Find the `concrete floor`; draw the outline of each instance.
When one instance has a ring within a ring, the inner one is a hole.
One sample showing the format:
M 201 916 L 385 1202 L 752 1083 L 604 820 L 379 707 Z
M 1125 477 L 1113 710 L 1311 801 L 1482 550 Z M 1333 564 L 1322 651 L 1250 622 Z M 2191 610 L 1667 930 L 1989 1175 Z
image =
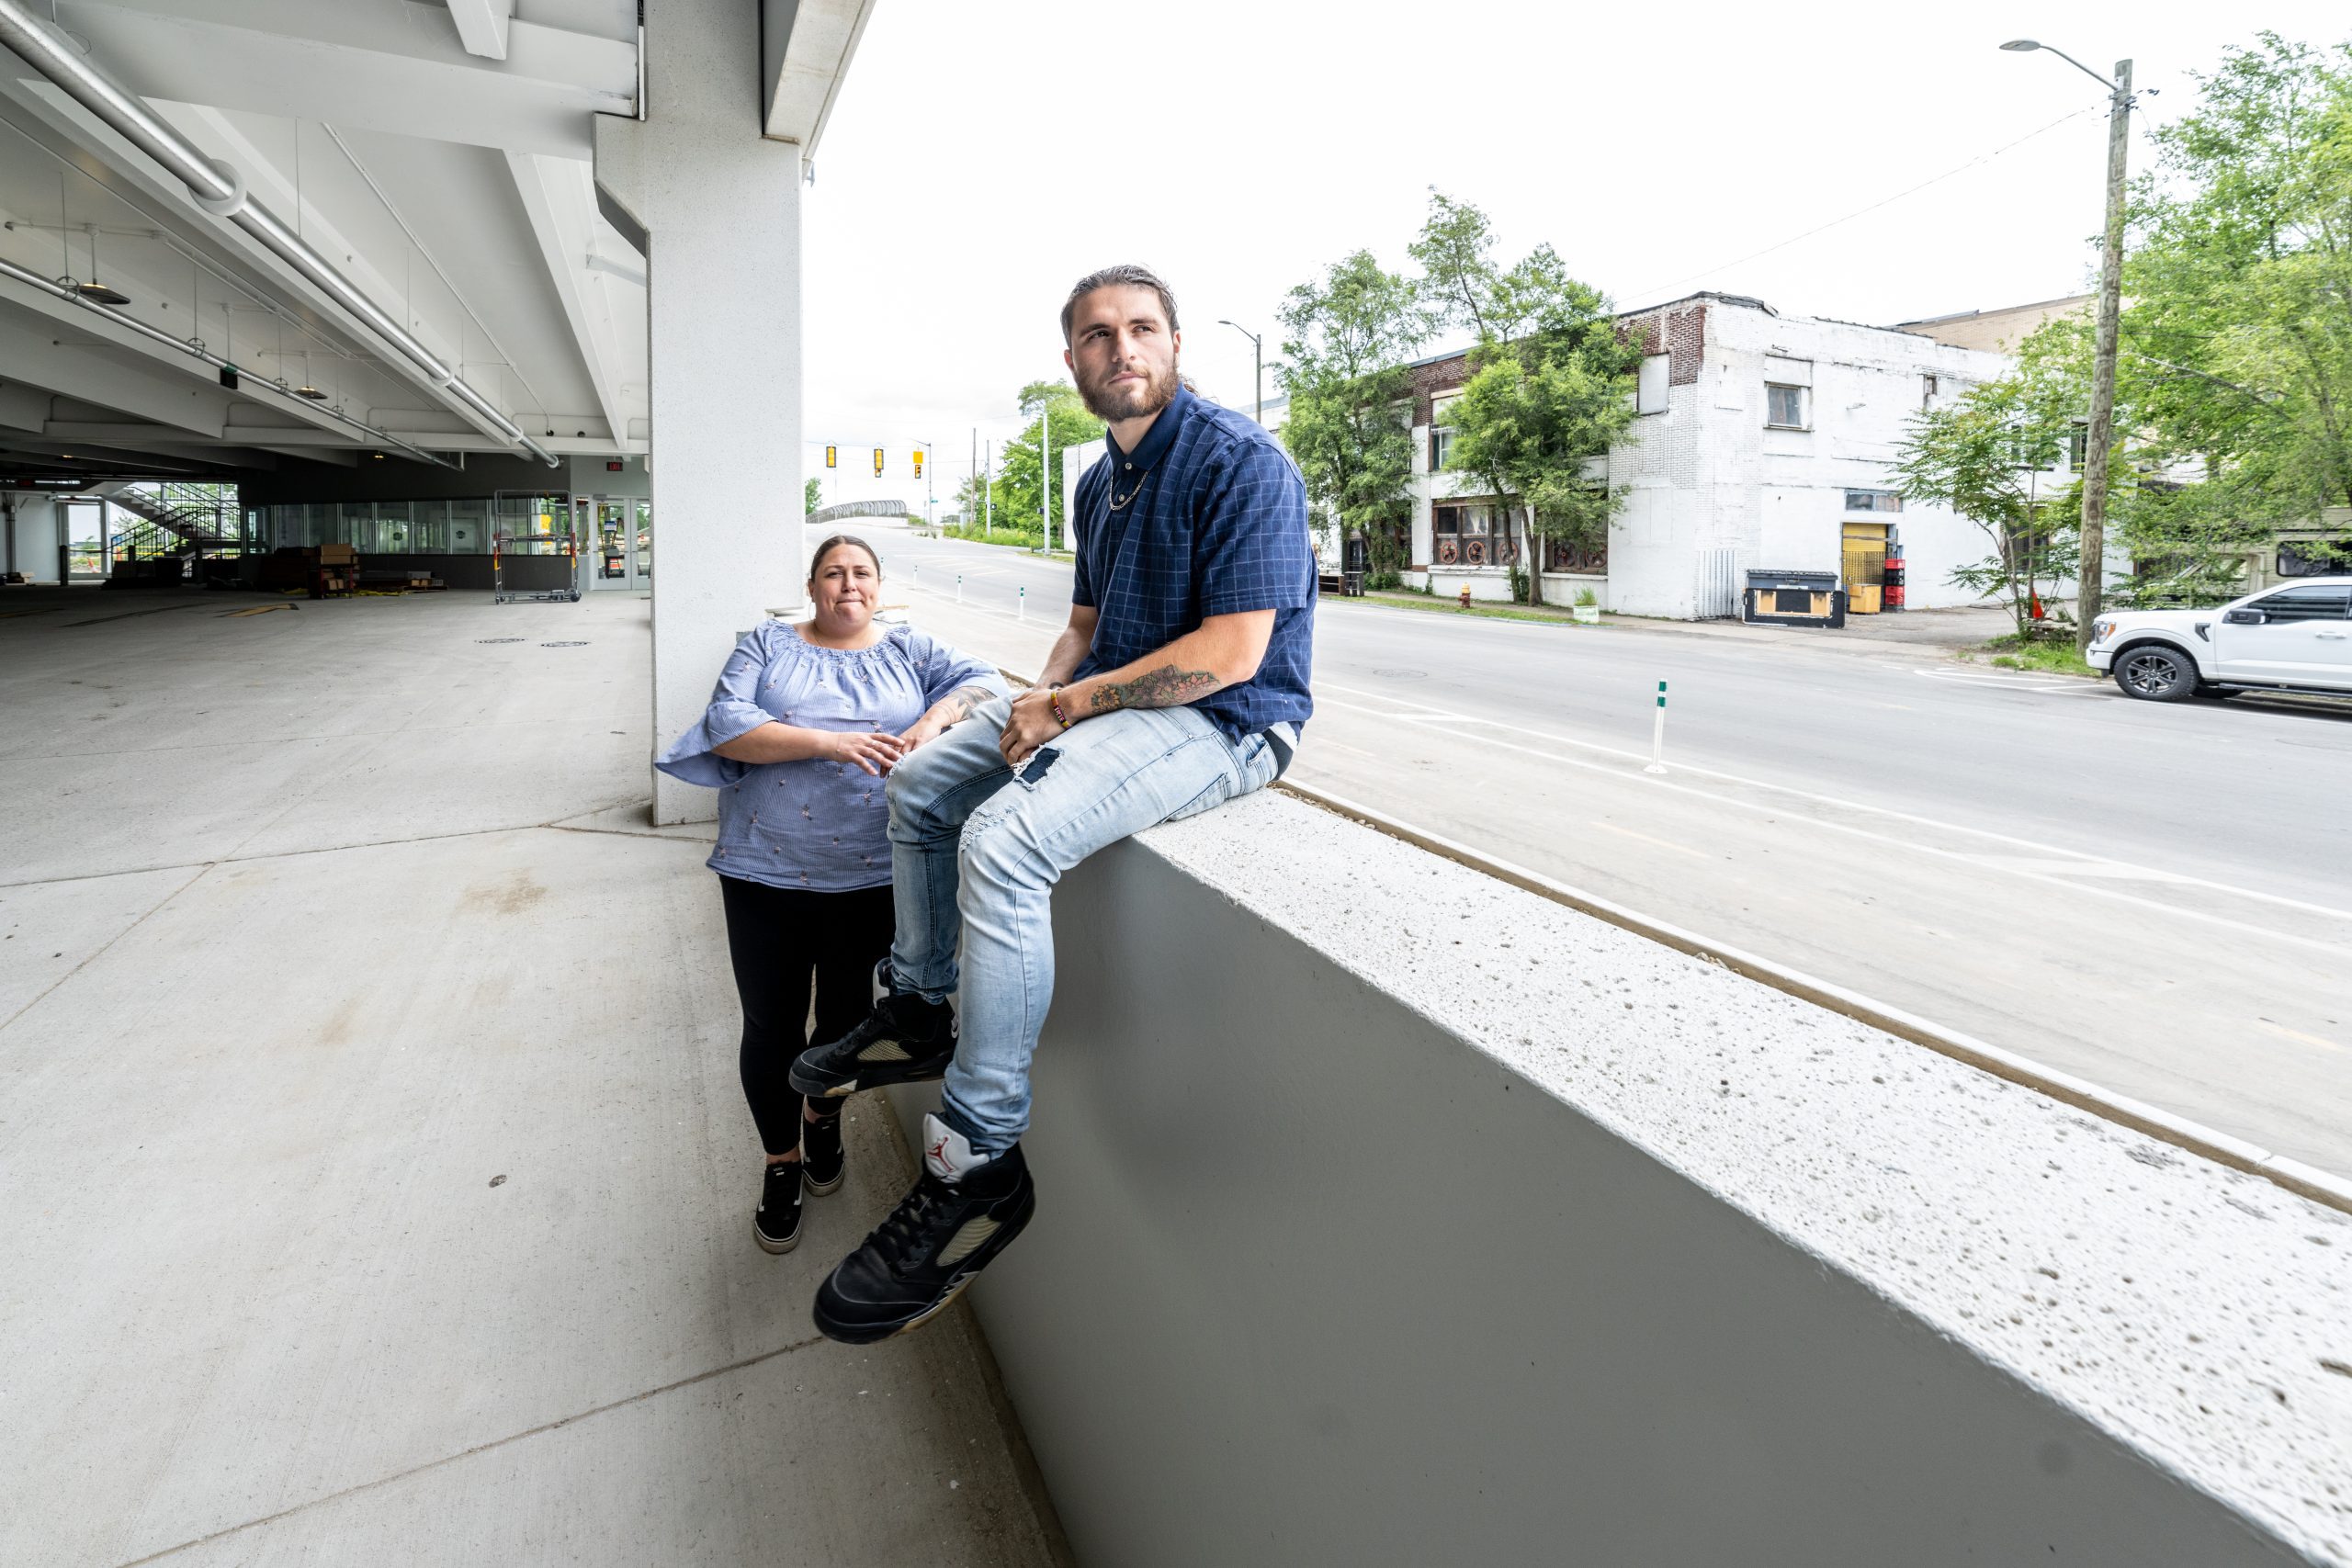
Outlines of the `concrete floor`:
M 977 1335 L 960 1313 L 904 1341 L 856 1351 L 815 1337 L 807 1310 L 816 1281 L 897 1197 L 909 1168 L 883 1114 L 852 1112 L 850 1183 L 811 1204 L 800 1250 L 771 1259 L 750 1238 L 759 1150 L 735 1080 L 736 1012 L 703 831 L 646 829 L 648 604 L 633 595 L 503 607 L 467 594 L 260 607 L 259 599 L 8 590 L 0 599 L 0 795 L 9 817 L 0 875 L 0 1563 L 1035 1564 L 1054 1561 L 1053 1530 Z

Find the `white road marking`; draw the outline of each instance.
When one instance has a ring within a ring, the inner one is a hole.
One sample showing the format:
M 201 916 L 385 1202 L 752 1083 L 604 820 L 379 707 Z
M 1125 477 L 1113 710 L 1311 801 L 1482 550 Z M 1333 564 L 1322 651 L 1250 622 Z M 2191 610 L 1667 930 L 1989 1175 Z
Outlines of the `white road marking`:
M 1968 858 L 1994 869 L 2186 885 L 2193 880 L 2179 874 L 2113 861 L 2081 861 L 2037 857 L 1990 855 L 1974 855 Z
M 2110 694 L 2103 682 L 2070 678 L 2054 680 L 2027 676 L 1998 674 L 1990 671 L 1923 668 L 1914 670 L 1918 676 L 1948 683 L 2041 694 L 2079 694 L 2103 697 Z
M 2127 863 L 1994 830 L 1948 822 L 1909 812 L 1857 802 L 1678 761 L 1676 771 L 1838 808 L 2007 844 L 2042 855 L 2104 865 Z M 2167 873 L 2150 868 L 2148 879 L 2172 881 L 2337 920 L 2352 921 L 2351 911 L 2180 873 Z M 1498 728 L 1632 762 L 1647 763 L 1647 754 L 1485 718 L 1471 717 L 1465 721 L 1486 728 Z M 1423 706 L 1390 694 L 1371 694 L 1349 687 L 1317 684 L 1317 694 L 1335 690 L 1361 696 L 1375 696 L 1400 706 Z M 1453 716 L 1427 708 L 1414 718 L 1425 723 Z

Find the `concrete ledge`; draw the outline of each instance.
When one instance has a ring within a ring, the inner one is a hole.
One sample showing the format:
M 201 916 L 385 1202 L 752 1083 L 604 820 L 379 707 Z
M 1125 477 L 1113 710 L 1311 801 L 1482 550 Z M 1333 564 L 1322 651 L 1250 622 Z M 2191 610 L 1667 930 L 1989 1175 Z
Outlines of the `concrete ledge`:
M 1038 1221 L 976 1292 L 978 1309 L 1080 1561 L 1142 1564 L 1560 1561 L 1633 1564 L 2241 1563 L 2352 1561 L 2352 1218 L 1295 801 L 1271 795 L 1117 845 L 1069 877 L 1057 899 L 1060 987 L 1036 1070 Z

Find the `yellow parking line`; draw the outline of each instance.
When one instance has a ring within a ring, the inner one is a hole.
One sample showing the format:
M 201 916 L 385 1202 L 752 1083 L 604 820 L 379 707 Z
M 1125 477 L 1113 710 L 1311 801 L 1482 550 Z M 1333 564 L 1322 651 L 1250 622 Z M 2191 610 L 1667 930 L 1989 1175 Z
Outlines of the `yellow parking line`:
M 2256 1021 L 2265 1028 L 2283 1037 L 2303 1043 L 2339 1053 L 2345 1052 L 2347 1048 L 2330 1040 L 2280 1025 L 2267 1019 L 2257 1018 Z
M 1589 825 L 1661 848 L 1704 860 L 1714 858 L 1703 852 L 1608 822 L 1595 819 Z

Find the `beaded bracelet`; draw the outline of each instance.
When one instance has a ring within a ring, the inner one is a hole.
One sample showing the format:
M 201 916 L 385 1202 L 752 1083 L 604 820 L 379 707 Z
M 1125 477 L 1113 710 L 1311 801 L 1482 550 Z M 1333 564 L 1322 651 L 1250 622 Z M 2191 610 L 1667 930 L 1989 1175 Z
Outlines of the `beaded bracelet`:
M 1061 687 L 1049 688 L 1049 707 L 1061 729 L 1066 730 L 1070 727 L 1070 721 L 1063 710 L 1060 700 Z

